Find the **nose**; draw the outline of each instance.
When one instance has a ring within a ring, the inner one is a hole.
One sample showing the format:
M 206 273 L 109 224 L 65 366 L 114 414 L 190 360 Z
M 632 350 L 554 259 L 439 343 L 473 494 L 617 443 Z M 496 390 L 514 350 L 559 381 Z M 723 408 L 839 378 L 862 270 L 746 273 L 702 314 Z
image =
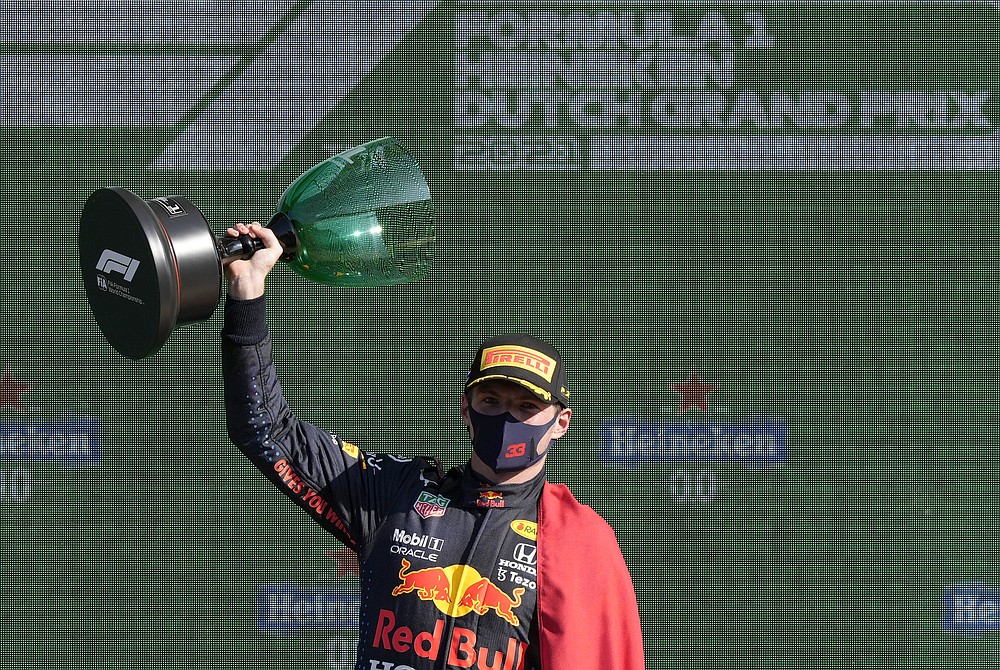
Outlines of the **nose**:
M 513 418 L 517 419 L 514 403 L 505 402 L 498 402 L 493 405 L 488 407 L 488 411 L 483 413 L 487 413 L 494 415 L 510 414 Z

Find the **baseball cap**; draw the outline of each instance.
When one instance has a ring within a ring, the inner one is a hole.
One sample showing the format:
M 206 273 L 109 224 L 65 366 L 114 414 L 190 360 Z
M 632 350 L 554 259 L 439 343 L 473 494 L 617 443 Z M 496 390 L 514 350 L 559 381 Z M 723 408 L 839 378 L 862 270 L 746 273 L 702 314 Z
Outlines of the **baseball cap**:
M 483 381 L 497 379 L 518 383 L 546 402 L 559 402 L 568 406 L 570 393 L 567 387 L 565 368 L 559 352 L 551 345 L 528 334 L 508 334 L 493 337 L 484 342 L 473 359 L 465 386 L 466 390 Z

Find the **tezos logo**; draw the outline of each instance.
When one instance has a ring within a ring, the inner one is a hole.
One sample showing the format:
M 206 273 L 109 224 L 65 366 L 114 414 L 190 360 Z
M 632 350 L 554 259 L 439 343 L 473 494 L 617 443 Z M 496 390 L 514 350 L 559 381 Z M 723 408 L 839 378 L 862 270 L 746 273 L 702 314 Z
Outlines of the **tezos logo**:
M 131 282 L 139 266 L 140 262 L 137 260 L 106 248 L 102 253 L 98 261 L 96 268 L 98 271 L 110 274 L 114 272 L 121 274 L 126 282 Z M 106 283 L 102 287 L 106 287 Z

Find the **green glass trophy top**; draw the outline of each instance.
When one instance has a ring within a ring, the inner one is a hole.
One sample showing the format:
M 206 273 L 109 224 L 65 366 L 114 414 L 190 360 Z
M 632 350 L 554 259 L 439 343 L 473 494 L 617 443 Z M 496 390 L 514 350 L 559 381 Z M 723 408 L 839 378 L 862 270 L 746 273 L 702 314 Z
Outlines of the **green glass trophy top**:
M 418 280 L 426 276 L 433 258 L 435 231 L 434 211 L 428 186 L 415 159 L 393 138 L 384 138 L 361 145 L 318 164 L 303 174 L 288 187 L 278 205 L 278 216 L 284 215 L 290 220 L 298 240 L 295 256 L 288 263 L 296 272 L 312 281 L 333 285 L 368 286 L 399 284 Z
M 146 200 L 123 188 L 99 188 L 90 195 L 81 213 L 79 237 L 80 267 L 91 309 L 103 334 L 122 355 L 137 360 L 155 354 L 177 326 L 208 319 L 219 304 L 227 259 L 249 259 L 264 243 L 248 235 L 215 237 L 201 211 L 187 198 L 175 194 Z M 284 248 L 281 258 L 306 279 L 331 285 L 372 286 L 397 284 L 420 280 L 429 272 L 435 241 L 434 213 L 428 186 L 415 160 L 393 139 L 385 138 L 356 147 L 316 165 L 292 183 L 281 198 L 278 209 L 268 226 Z

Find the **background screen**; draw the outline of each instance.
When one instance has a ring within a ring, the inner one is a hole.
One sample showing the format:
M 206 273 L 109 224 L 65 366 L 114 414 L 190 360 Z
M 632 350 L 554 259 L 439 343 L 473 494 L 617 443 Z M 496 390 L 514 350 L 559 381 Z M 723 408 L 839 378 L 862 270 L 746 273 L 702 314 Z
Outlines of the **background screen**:
M 549 459 L 548 479 L 566 484 L 614 526 L 636 586 L 649 668 L 985 667 L 995 661 L 1000 630 L 1000 580 L 996 528 L 997 422 L 993 212 L 997 199 L 997 5 L 992 2 L 873 2 L 305 1 L 297 2 L 8 0 L 2 52 L 3 131 L 0 338 L 0 611 L 12 633 L 0 637 L 0 666 L 12 668 L 352 668 L 359 580 L 349 553 L 269 484 L 225 437 L 218 334 L 222 315 L 178 329 L 158 354 L 138 363 L 121 358 L 103 339 L 88 309 L 77 251 L 79 212 L 92 190 L 119 185 L 147 198 L 181 194 L 198 205 L 214 229 L 270 217 L 285 187 L 311 165 L 352 146 L 392 134 L 414 153 L 427 177 L 437 210 L 438 252 L 427 280 L 403 286 L 347 289 L 311 284 L 282 266 L 269 279 L 269 315 L 283 387 L 296 413 L 376 453 L 440 455 L 448 466 L 466 462 L 470 448 L 459 414 L 460 390 L 474 350 L 488 335 L 527 330 L 554 343 L 567 361 L 574 413 L 572 428 Z

